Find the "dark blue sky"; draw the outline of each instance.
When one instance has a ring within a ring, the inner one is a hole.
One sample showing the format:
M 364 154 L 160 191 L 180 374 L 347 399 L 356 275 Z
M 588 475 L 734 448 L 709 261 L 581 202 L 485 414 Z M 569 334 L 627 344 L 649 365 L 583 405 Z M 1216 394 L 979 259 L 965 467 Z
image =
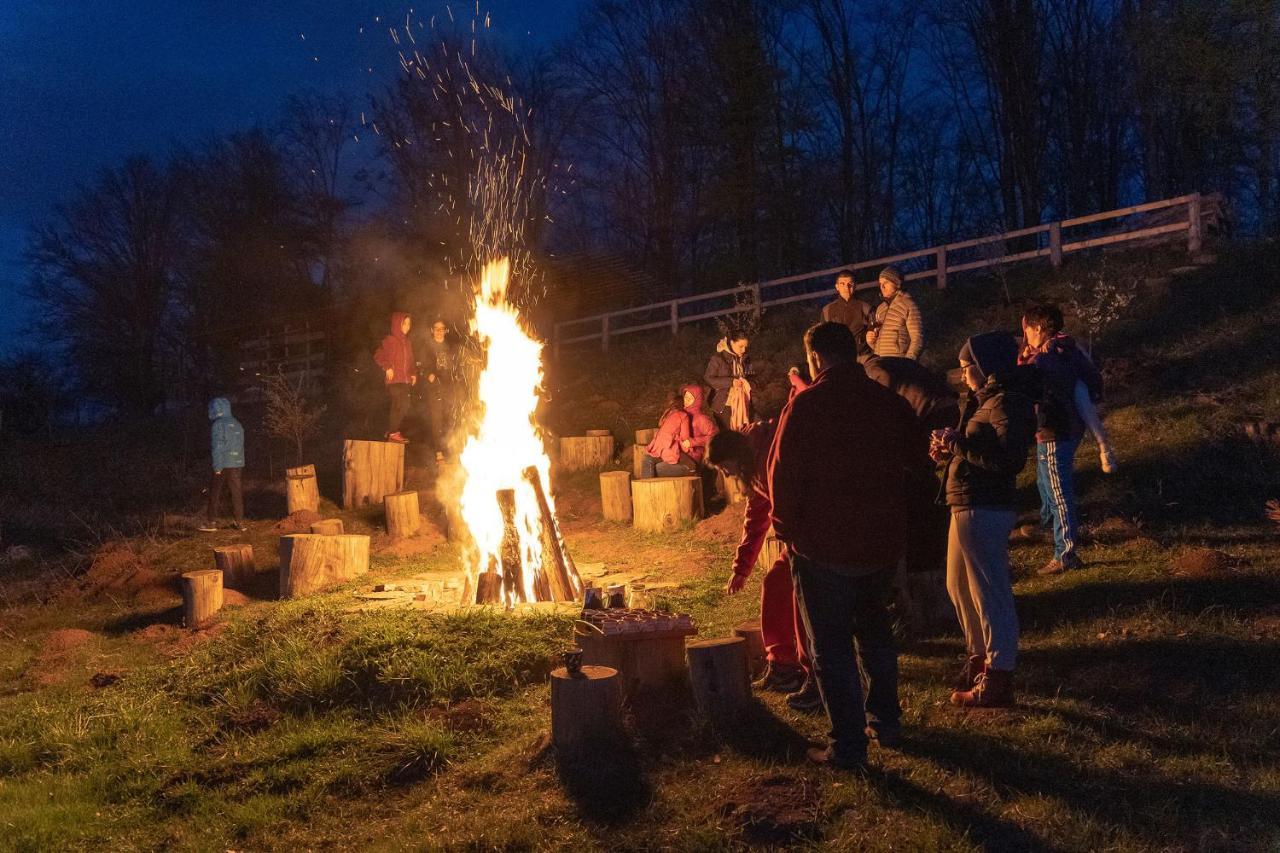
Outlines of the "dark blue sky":
M 257 123 L 273 123 L 287 94 L 305 89 L 358 94 L 368 91 L 371 79 L 387 80 L 399 70 L 388 27 L 403 24 L 408 9 L 420 20 L 446 16 L 446 3 L 294 0 L 13 0 L 0 4 L 0 353 L 20 343 L 32 317 L 31 307 L 19 294 L 26 276 L 20 260 L 29 222 L 47 217 L 54 204 L 71 196 L 77 184 L 92 182 L 99 171 L 138 151 L 162 157 L 173 148 Z M 578 0 L 485 0 L 480 7 L 491 15 L 491 33 L 512 44 L 547 45 L 571 28 Z M 475 0 L 451 4 L 455 17 L 470 21 Z

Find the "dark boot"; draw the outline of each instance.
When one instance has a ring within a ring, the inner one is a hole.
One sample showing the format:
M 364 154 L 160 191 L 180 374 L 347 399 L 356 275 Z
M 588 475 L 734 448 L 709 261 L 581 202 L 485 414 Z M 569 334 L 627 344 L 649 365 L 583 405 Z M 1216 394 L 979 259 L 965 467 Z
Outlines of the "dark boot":
M 972 689 L 979 674 L 985 672 L 985 656 L 977 655 L 972 655 L 967 657 L 966 661 L 962 669 L 953 682 L 952 687 L 955 692 L 967 691 Z
M 950 700 L 953 705 L 971 708 L 1001 708 L 1014 705 L 1013 679 L 1013 671 L 987 670 L 978 676 L 972 689 L 967 691 L 956 691 L 951 694 Z
M 752 687 L 759 690 L 790 693 L 798 689 L 805 683 L 805 672 L 802 667 L 795 664 L 781 664 L 770 661 L 759 679 L 753 682 Z

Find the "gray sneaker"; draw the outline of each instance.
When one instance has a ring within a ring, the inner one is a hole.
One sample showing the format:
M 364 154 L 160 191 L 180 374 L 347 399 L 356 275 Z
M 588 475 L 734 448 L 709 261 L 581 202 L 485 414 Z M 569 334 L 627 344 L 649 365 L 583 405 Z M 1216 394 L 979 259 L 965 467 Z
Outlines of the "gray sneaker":
M 786 704 L 793 710 L 803 712 L 812 712 L 822 709 L 823 705 L 821 694 L 815 679 L 807 677 L 801 689 L 786 696 Z

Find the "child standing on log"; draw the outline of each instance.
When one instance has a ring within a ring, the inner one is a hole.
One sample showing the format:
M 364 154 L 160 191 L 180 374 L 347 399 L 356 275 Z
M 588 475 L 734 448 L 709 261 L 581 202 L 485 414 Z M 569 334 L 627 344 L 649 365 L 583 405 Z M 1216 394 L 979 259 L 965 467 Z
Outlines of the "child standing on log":
M 205 521 L 198 529 L 204 532 L 215 532 L 218 528 L 217 522 L 222 490 L 225 484 L 230 491 L 235 529 L 242 531 L 246 529 L 244 523 L 241 471 L 244 466 L 243 426 L 232 416 L 230 403 L 225 397 L 218 397 L 209 402 L 208 415 L 212 422 L 211 433 L 211 452 L 213 475 L 209 490 Z
M 408 336 L 411 326 L 411 317 L 408 313 L 394 312 L 390 320 L 390 333 L 384 339 L 374 355 L 374 360 L 384 372 L 384 383 L 389 395 L 389 416 L 386 440 L 399 443 L 408 443 L 400 432 L 401 424 L 409 409 L 410 388 L 416 384 L 417 379 L 412 344 Z

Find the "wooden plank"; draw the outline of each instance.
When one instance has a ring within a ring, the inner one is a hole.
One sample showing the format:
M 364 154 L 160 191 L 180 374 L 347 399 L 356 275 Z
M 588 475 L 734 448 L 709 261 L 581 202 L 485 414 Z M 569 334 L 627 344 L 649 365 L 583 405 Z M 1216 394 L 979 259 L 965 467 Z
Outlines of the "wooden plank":
M 945 248 L 948 252 L 961 250 L 993 242 L 1009 240 L 1047 231 L 1051 225 L 1043 224 L 1012 231 L 946 244 Z M 948 269 L 955 270 L 954 266 Z
M 1182 222 L 1166 225 L 1143 229 L 1139 231 L 1119 233 L 1070 243 L 1064 243 L 1062 248 L 1064 253 L 1102 246 L 1169 234 L 1188 230 L 1189 222 Z
M 1061 221 L 1061 227 L 1067 228 L 1099 221 L 1131 215 L 1137 213 L 1185 204 L 1190 201 L 1193 195 L 1186 195 L 1175 198 L 1141 204 L 1083 216 Z
M 989 258 L 963 264 L 950 264 L 948 268 L 949 272 L 960 272 L 1007 263 L 1014 263 L 1024 260 L 1046 256 L 1050 253 L 1048 248 L 1044 248 L 995 258 Z

